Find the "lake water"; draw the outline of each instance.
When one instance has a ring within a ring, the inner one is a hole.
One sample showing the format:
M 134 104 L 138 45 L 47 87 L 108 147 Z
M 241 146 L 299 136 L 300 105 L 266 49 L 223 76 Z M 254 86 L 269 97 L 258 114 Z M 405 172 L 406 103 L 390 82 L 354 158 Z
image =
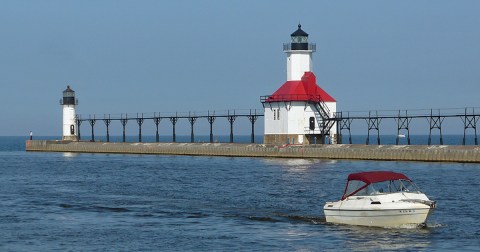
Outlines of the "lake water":
M 296 251 L 449 250 L 477 250 L 480 246 L 480 198 L 476 194 L 480 188 L 480 164 L 324 160 L 174 156 L 50 153 L 28 153 L 24 151 L 24 137 L 0 137 L 0 193 L 2 201 L 0 205 L 0 251 L 245 251 Z M 390 170 L 407 174 L 432 199 L 437 201 L 437 208 L 424 228 L 394 229 L 360 227 L 326 224 L 322 208 L 326 201 L 337 200 L 342 194 L 348 173 L 372 170 Z

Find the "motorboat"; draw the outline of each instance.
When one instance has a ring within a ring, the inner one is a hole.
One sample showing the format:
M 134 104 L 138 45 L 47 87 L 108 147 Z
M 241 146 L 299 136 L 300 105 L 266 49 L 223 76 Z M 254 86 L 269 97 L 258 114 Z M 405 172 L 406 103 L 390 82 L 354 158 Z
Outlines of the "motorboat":
M 426 220 L 436 206 L 436 202 L 431 200 L 423 193 L 418 188 L 413 181 L 403 174 L 389 171 L 372 171 L 368 172 L 355 173 L 348 176 L 347 184 L 342 197 L 340 201 L 332 202 L 327 202 L 324 207 L 326 222 L 341 224 L 383 227 L 409 227 L 413 226 L 426 225 Z

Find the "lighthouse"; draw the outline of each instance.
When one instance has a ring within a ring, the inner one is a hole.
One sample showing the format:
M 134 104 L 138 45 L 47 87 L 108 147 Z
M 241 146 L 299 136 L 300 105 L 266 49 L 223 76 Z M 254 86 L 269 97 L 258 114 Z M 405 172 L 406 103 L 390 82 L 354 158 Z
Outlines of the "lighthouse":
M 308 34 L 301 29 L 300 23 L 298 29 L 291 34 L 291 42 L 283 44 L 283 50 L 287 56 L 287 81 L 276 91 L 272 95 L 262 96 L 261 101 L 264 108 L 264 143 L 277 145 L 294 144 L 336 143 L 337 139 L 336 123 L 334 119 L 336 111 L 336 100 L 316 84 L 316 77 L 312 70 L 312 55 L 316 50 L 316 44 L 308 42 Z
M 78 141 L 76 121 L 76 113 L 75 108 L 79 101 L 75 99 L 75 91 L 70 88 L 70 86 L 66 86 L 68 87 L 63 92 L 63 99 L 59 101 L 63 108 L 63 131 L 62 140 Z

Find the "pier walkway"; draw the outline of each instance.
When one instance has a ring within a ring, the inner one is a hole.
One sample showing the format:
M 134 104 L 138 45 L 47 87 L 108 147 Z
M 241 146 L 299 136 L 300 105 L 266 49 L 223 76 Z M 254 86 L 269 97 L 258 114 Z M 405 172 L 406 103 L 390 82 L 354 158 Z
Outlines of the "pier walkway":
M 57 141 L 43 140 L 26 140 L 26 151 L 57 152 L 96 153 L 139 154 L 172 155 L 193 155 L 216 156 L 253 157 L 300 158 L 345 159 L 412 161 L 480 163 L 480 147 L 476 146 L 416 145 L 352 145 L 348 144 L 326 145 L 299 145 L 269 146 L 258 144 L 214 143 L 123 143 L 89 142 Z

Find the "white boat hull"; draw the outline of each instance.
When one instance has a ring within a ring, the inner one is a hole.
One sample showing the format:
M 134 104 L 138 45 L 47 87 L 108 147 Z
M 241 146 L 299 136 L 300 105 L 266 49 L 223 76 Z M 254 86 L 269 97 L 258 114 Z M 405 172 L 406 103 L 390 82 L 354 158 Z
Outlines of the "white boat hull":
M 429 200 L 424 194 L 414 193 L 394 193 L 385 195 L 354 197 L 350 197 L 342 201 L 332 202 L 328 202 L 324 207 L 326 222 L 342 224 L 383 227 L 399 227 L 405 225 L 420 225 L 425 223 L 430 213 L 435 207 L 435 202 Z
M 431 209 L 429 208 L 418 208 L 416 209 L 400 209 L 378 210 L 324 210 L 327 222 L 333 223 L 355 225 L 385 227 L 397 227 L 413 225 L 420 225 L 425 223 L 430 213 Z

